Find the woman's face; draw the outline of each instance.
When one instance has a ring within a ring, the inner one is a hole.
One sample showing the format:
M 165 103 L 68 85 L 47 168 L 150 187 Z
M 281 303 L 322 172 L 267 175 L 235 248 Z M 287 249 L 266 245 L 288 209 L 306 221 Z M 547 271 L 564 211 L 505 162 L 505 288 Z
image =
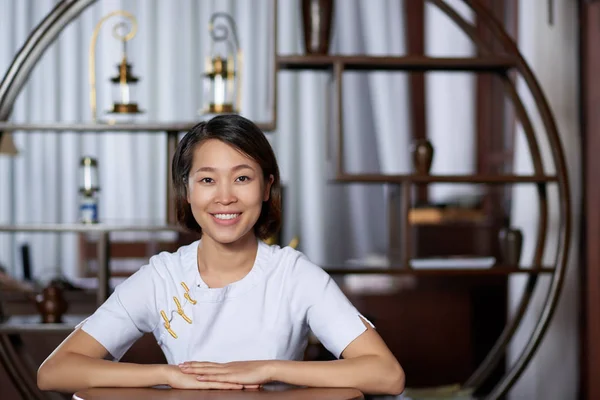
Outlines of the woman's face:
M 254 226 L 260 215 L 263 203 L 268 200 L 273 177 L 270 177 L 269 182 L 265 182 L 262 169 L 255 161 L 231 146 L 221 141 L 214 139 L 209 139 L 195 147 L 188 185 L 188 198 L 193 216 L 202 229 L 203 234 L 215 241 L 222 244 L 228 244 L 233 243 L 248 235 L 254 236 Z

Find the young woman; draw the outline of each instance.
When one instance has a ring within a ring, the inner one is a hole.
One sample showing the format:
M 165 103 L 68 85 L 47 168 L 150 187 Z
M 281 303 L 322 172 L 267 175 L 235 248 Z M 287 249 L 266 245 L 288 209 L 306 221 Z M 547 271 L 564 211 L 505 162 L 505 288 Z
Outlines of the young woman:
M 279 230 L 281 215 L 280 179 L 278 166 L 271 145 L 255 124 L 240 116 L 226 115 L 196 125 L 180 142 L 173 160 L 172 176 L 177 197 L 177 218 L 187 228 L 201 234 L 201 239 L 172 253 L 160 253 L 118 287 L 105 303 L 85 321 L 47 358 L 38 371 L 39 389 L 71 392 L 90 387 L 145 387 L 159 385 L 188 389 L 253 389 L 272 381 L 302 386 L 325 387 L 354 387 L 365 393 L 398 394 L 404 390 L 404 371 L 378 334 L 348 300 L 329 276 L 301 253 L 288 247 L 270 246 L 263 241 Z M 169 365 L 142 365 L 116 362 L 144 332 L 153 332 L 167 359 Z M 338 360 L 317 362 L 302 361 L 310 330 Z

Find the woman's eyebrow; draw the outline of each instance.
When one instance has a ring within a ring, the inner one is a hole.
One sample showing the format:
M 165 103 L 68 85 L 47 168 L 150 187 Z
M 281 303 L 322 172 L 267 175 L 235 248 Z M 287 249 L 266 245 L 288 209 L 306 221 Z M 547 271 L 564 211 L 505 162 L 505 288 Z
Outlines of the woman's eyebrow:
M 246 164 L 241 164 L 231 168 L 232 171 L 238 171 L 243 169 L 247 169 L 254 170 L 250 165 Z M 215 172 L 216 170 L 215 168 L 211 167 L 201 167 L 195 171 L 195 173 L 200 172 Z
M 250 166 L 251 165 L 245 164 L 241 164 L 232 168 L 232 171 L 236 171 L 244 169 L 248 169 L 253 170 L 255 169 Z

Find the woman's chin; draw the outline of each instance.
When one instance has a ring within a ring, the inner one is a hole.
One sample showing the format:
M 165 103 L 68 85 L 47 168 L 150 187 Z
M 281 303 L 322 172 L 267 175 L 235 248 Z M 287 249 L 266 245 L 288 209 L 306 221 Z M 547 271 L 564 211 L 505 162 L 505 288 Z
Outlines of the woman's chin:
M 233 244 L 240 241 L 245 238 L 246 235 L 242 234 L 238 232 L 212 232 L 211 237 L 214 241 L 220 244 L 227 245 Z
M 214 241 L 220 244 L 226 245 L 231 244 L 236 242 L 241 238 L 237 235 L 213 235 L 215 236 L 211 236 Z

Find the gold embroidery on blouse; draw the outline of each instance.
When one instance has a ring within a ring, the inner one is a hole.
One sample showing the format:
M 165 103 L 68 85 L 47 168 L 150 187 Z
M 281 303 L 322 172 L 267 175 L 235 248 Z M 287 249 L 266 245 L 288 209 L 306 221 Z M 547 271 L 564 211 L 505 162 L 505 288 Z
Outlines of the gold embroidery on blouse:
M 170 311 L 171 319 L 168 318 L 166 312 L 161 309 L 160 313 L 164 321 L 164 326 L 169 333 L 176 339 L 178 338 L 177 334 L 171 329 L 170 323 L 173 316 L 173 311 Z M 192 324 L 192 320 L 186 315 L 184 310 L 178 298 L 174 295 L 173 299 L 176 305 L 177 309 L 176 311 L 187 323 Z M 197 304 L 197 301 L 191 298 L 189 294 L 189 288 L 185 282 L 181 282 L 181 285 L 185 291 L 184 297 L 189 303 L 193 305 Z
M 174 296 L 173 298 L 175 302 L 177 307 L 177 311 L 180 316 L 182 316 L 183 319 L 190 324 L 192 323 L 192 321 L 189 317 L 185 315 L 184 311 L 177 297 Z
M 197 301 L 191 298 L 189 294 L 189 288 L 186 284 L 185 282 L 181 282 L 181 284 L 185 291 L 184 298 L 188 301 L 193 305 L 194 305 L 198 302 Z
M 173 337 L 176 339 L 178 338 L 174 331 L 172 330 L 170 326 L 170 322 L 164 310 L 161 310 L 161 315 L 164 321 L 164 326 L 166 329 L 171 335 Z

